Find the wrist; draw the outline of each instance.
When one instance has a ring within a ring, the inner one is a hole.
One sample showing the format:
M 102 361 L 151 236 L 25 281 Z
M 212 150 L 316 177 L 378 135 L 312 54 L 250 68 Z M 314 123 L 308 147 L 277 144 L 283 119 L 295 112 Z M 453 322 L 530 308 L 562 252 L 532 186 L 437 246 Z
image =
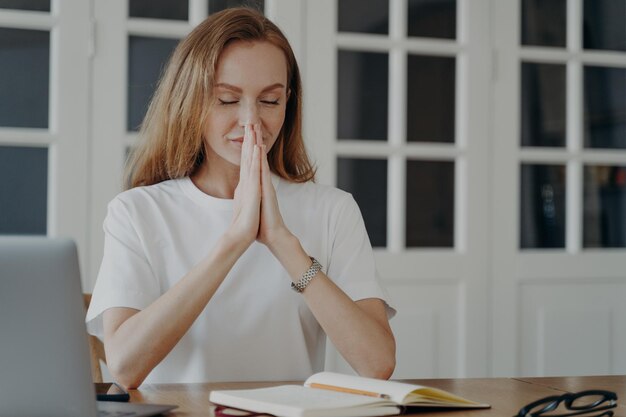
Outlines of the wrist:
M 218 246 L 226 253 L 232 253 L 240 255 L 244 253 L 254 240 L 247 239 L 243 238 L 239 235 L 229 230 L 220 238 L 218 242 Z
M 281 238 L 275 240 L 273 245 L 268 247 L 273 254 L 286 270 L 294 283 L 299 282 L 303 275 L 311 265 L 311 258 L 304 250 L 298 238 L 287 230 L 287 232 L 281 235 Z
M 280 253 L 283 253 L 290 248 L 300 247 L 300 243 L 296 236 L 291 233 L 285 226 L 277 231 L 267 240 L 266 245 L 271 252 L 276 256 Z

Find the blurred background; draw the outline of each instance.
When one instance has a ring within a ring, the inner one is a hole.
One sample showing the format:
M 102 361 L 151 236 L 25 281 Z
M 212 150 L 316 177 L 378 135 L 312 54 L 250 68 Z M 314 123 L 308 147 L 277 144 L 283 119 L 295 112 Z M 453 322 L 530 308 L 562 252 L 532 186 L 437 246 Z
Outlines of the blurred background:
M 305 141 L 318 167 L 318 182 L 337 186 L 352 193 L 361 208 L 376 256 L 379 273 L 399 313 L 392 321 L 398 344 L 397 378 L 527 375 L 626 374 L 626 45 L 626 0 L 0 0 L 0 234 L 71 236 L 79 245 L 84 292 L 91 293 L 103 251 L 102 223 L 108 201 L 122 190 L 122 171 L 162 69 L 177 42 L 210 13 L 241 4 L 259 8 L 285 31 L 298 57 L 304 83 Z M 327 367 L 345 372 L 350 369 L 329 345 Z

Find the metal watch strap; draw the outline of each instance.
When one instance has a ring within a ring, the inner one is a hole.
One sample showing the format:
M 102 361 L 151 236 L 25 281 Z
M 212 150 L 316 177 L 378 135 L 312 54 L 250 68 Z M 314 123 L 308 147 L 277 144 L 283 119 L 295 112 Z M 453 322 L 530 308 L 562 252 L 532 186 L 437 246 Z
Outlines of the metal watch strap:
M 320 271 L 322 267 L 320 263 L 314 258 L 310 257 L 312 264 L 302 276 L 302 278 L 296 283 L 291 282 L 291 288 L 295 291 L 299 293 L 303 292 L 315 275 Z

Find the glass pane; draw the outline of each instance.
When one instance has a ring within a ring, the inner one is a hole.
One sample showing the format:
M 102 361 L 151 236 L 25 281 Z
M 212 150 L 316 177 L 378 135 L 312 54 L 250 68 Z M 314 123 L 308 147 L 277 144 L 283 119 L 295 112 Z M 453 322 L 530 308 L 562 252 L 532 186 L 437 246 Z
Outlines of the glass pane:
M 584 69 L 584 146 L 591 148 L 626 148 L 626 68 L 591 67 L 587 65 Z
M 434 142 L 455 143 L 455 58 L 447 57 L 435 57 L 416 55 L 408 55 L 407 86 L 407 142 Z
M 366 159 L 338 158 L 337 173 L 337 187 L 351 193 L 360 208 L 372 246 L 377 247 L 385 247 L 387 240 L 387 160 Z
M 47 188 L 48 166 L 48 148 L 35 148 L 0 146 L 0 195 L 0 234 L 14 234 L 45 235 L 47 231 Z
M 454 247 L 454 213 L 455 165 L 453 161 L 407 161 L 406 180 L 406 247 Z
M 610 50 L 619 51 L 626 51 L 626 0 L 584 0 L 583 21 L 583 45 L 584 49 Z
M 50 33 L 44 31 L 0 28 L 0 126 L 36 128 L 48 128 L 49 71 Z
M 337 138 L 342 139 L 386 140 L 387 136 L 388 88 L 388 53 L 361 52 L 338 50 L 338 91 Z
M 176 20 L 188 20 L 188 0 L 129 0 L 129 17 L 147 18 Z
M 209 0 L 208 5 L 210 14 L 229 8 L 244 6 L 256 9 L 260 11 L 264 11 L 264 0 Z
M 566 170 L 564 165 L 522 164 L 521 171 L 520 210 L 520 245 L 522 249 L 533 248 L 565 248 L 565 234 Z
M 566 0 L 522 0 L 521 42 L 524 45 L 562 47 L 566 47 Z
M 338 32 L 355 32 L 385 35 L 389 33 L 389 0 L 338 0 Z
M 456 39 L 456 0 L 440 0 L 436 1 L 428 0 L 408 0 L 408 36 L 413 37 L 422 37 Z
M 566 70 L 565 65 L 553 64 L 522 63 L 521 92 L 521 138 L 522 146 L 535 146 L 564 147 L 566 143 Z
M 583 247 L 587 248 L 610 247 L 626 247 L 626 207 L 626 166 L 586 166 L 584 172 L 584 197 L 583 204 L 584 212 Z
M 161 74 L 164 69 L 168 59 L 179 41 L 176 39 L 129 36 L 128 97 L 128 114 L 127 127 L 129 131 L 137 130 L 143 120 L 149 104 Z
M 34 11 L 50 11 L 50 0 L 0 0 L 0 8 L 5 9 L 12 9 Z

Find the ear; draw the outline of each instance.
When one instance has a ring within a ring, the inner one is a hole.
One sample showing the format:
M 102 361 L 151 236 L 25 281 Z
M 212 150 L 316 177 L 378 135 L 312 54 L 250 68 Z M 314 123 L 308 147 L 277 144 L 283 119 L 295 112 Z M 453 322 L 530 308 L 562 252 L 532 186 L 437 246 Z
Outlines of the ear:
M 291 89 L 289 88 L 286 93 L 286 99 L 289 100 L 291 93 Z

